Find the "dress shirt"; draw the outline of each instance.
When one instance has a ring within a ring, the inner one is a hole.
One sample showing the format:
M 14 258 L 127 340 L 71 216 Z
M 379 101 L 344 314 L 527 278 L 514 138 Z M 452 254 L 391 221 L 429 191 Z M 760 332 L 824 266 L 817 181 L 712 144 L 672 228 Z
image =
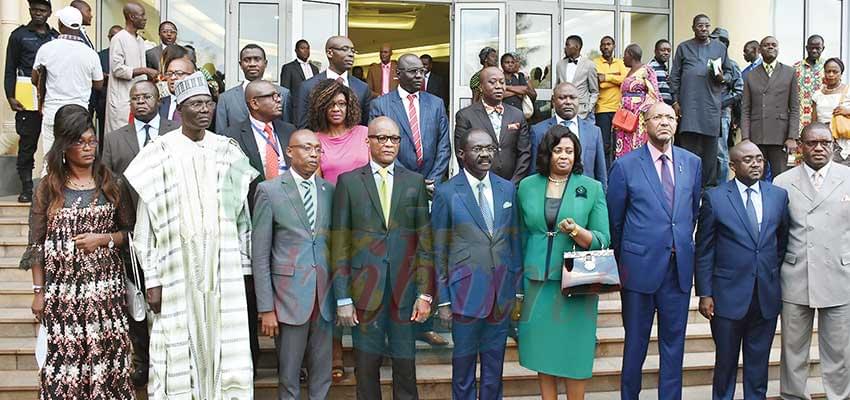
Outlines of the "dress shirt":
M 343 79 L 343 83 L 346 87 L 350 87 L 349 82 L 348 75 L 348 71 L 346 71 L 342 74 L 340 75 L 328 68 L 326 72 L 327 79 L 330 79 L 335 80 L 340 77 Z
M 243 80 L 241 84 L 243 91 L 246 91 L 247 89 L 247 87 L 250 82 L 251 81 L 245 80 Z
M 574 134 L 578 137 L 579 133 L 578 118 L 577 114 L 570 120 L 572 123 L 568 129 Z M 562 123 L 567 120 L 565 120 L 555 113 L 556 122 L 558 125 L 562 125 Z
M 472 191 L 474 197 L 480 208 L 481 208 L 478 197 L 478 183 L 484 183 L 484 188 L 483 190 L 485 199 L 489 203 L 491 211 L 495 213 L 495 209 L 493 203 L 493 195 L 491 182 L 489 172 L 488 172 L 481 181 L 472 175 L 465 169 L 464 170 L 465 174 Z M 494 225 L 495 223 L 495 216 L 494 218 Z
M 173 93 L 170 96 L 170 101 L 168 113 L 168 118 L 169 120 L 173 120 L 177 105 L 176 97 Z
M 758 224 L 761 225 L 763 212 L 762 207 L 762 196 L 759 183 L 758 181 L 751 186 L 747 186 L 736 178 L 735 181 L 743 202 L 744 208 L 746 211 L 747 195 L 747 189 L 754 189 L 750 197 L 755 209 Z
M 576 58 L 577 62 L 575 63 L 567 62 L 566 64 L 566 68 L 565 75 L 567 79 L 568 82 L 573 83 L 574 78 L 577 70 L 578 64 L 581 60 L 582 56 L 580 56 Z
M 760 55 L 759 57 L 747 66 L 742 72 L 742 79 L 746 80 L 746 78 L 749 73 L 750 72 L 757 67 L 762 64 L 763 60 Z
M 312 78 L 313 74 L 313 72 L 310 64 L 309 61 L 303 61 L 298 58 L 296 58 L 297 61 L 304 75 L 305 79 L 306 80 Z
M 667 155 L 669 164 L 668 166 L 670 171 L 672 180 L 675 185 L 675 171 L 673 161 L 672 143 L 668 148 L 667 151 L 663 153 L 658 149 L 650 143 L 646 143 L 650 153 L 651 159 L 658 175 L 659 179 L 663 182 L 662 175 L 661 176 L 662 166 L 660 156 L 663 154 Z
M 391 63 L 382 64 L 381 63 L 382 83 L 382 94 L 388 93 L 390 89 L 390 85 Z
M 411 93 L 408 92 L 400 86 L 398 86 L 397 90 L 400 97 L 404 106 L 404 111 L 406 116 L 408 115 L 408 111 L 410 104 L 408 97 Z M 417 93 L 412 93 L 416 95 L 416 96 L 413 102 L 417 117 L 420 119 L 420 135 L 421 133 L 421 126 L 420 99 L 420 95 L 418 91 Z
M 267 143 L 266 133 L 264 131 L 266 123 L 258 120 L 249 114 L 249 119 L 252 126 L 254 135 L 262 165 L 265 166 L 266 161 L 265 159 L 266 155 L 265 150 Z M 279 169 L 282 173 L 286 168 L 286 163 L 280 143 L 278 139 L 277 133 L 272 122 L 268 123 L 272 128 L 275 138 L 275 144 L 278 156 L 279 164 Z
M 157 114 L 147 123 L 134 118 L 134 122 L 139 148 L 140 149 L 144 148 L 145 138 L 145 134 L 144 125 L 147 124 L 150 126 L 148 134 L 151 140 L 152 140 L 158 136 L 160 122 L 160 118 L 158 114 Z
M 815 184 L 814 175 L 816 172 L 820 174 L 821 186 L 824 183 L 829 171 L 830 165 L 831 167 L 831 162 L 829 162 L 820 169 L 816 171 L 803 162 L 803 164 L 806 174 L 811 182 L 812 186 L 819 190 Z
M 776 67 L 778 62 L 775 58 L 774 61 L 770 63 L 766 62 L 763 61 L 763 65 L 766 71 L 769 71 L 768 76 L 770 77 L 775 70 Z
M 427 90 L 428 83 L 430 78 L 431 72 L 426 72 L 424 75 L 423 79 L 422 90 L 425 91 Z
M 302 186 L 302 182 L 307 181 L 311 181 L 310 189 L 309 190 L 313 200 L 314 207 L 318 209 L 317 194 L 317 182 L 315 178 L 315 173 L 309 177 L 305 179 L 298 173 L 293 169 L 289 169 L 301 197 L 302 203 L 304 203 L 307 194 L 307 190 Z

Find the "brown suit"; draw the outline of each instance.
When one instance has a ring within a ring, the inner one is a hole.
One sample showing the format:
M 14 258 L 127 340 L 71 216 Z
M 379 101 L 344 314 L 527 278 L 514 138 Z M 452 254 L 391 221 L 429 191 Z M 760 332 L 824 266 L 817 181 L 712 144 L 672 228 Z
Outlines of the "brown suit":
M 382 95 L 382 69 L 381 63 L 374 63 L 369 66 L 367 78 L 367 84 L 371 92 L 373 97 L 378 97 Z M 398 85 L 397 72 L 397 65 L 396 61 L 390 60 L 390 91 L 396 90 Z
M 786 155 L 783 150 L 783 145 L 786 139 L 797 139 L 799 135 L 799 109 L 798 87 L 793 68 L 777 62 L 772 74 L 768 76 L 763 64 L 755 68 L 748 76 L 744 84 L 744 91 L 742 103 L 742 138 L 750 140 L 760 147 L 765 157 L 770 163 L 774 177 L 786 169 Z

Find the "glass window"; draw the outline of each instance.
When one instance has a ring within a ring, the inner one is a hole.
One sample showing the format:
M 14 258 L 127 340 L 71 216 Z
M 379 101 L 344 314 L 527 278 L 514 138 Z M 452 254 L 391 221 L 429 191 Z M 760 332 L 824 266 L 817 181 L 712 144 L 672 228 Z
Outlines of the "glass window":
M 614 11 L 584 10 L 565 9 L 563 21 L 564 31 L 567 32 L 567 36 L 575 34 L 582 38 L 583 46 L 581 54 L 592 59 L 600 57 L 599 46 L 602 37 L 608 35 L 613 37 L 615 25 Z M 561 45 L 565 45 L 562 41 Z
M 102 16 L 97 27 L 98 41 L 100 48 L 108 48 L 109 44 L 107 35 L 110 28 L 115 25 L 123 27 L 126 24 L 123 16 L 123 8 L 130 0 L 104 0 L 101 4 L 101 8 L 95 11 Z M 153 46 L 159 44 L 158 27 L 160 22 L 159 1 L 154 1 L 153 4 L 146 2 L 141 2 L 146 11 L 147 23 L 145 29 L 138 32 L 147 41 L 149 46 Z
M 825 48 L 821 58 L 823 60 L 833 57 L 841 57 L 841 30 L 842 0 L 809 0 L 808 13 L 809 17 L 808 30 L 808 34 L 819 34 L 824 38 L 825 44 Z
M 325 70 L 328 66 L 327 57 L 325 51 L 325 44 L 328 38 L 339 34 L 339 20 L 340 8 L 338 4 L 326 3 L 310 1 L 303 1 L 303 20 L 302 22 L 303 38 L 309 42 L 311 51 L 310 58 L 311 62 L 320 64 L 320 71 Z
M 648 62 L 653 56 L 655 43 L 658 39 L 667 38 L 669 33 L 668 26 L 669 15 L 659 14 L 649 14 L 624 12 L 620 14 L 621 39 L 617 47 L 618 54 L 622 55 L 623 51 L 627 45 L 634 43 L 639 45 L 643 51 L 643 62 Z
M 612 5 L 614 4 L 614 0 L 567 0 L 568 2 L 573 3 L 580 3 L 595 4 Z
M 780 45 L 780 49 L 778 57 L 779 61 L 787 65 L 791 65 L 803 58 L 805 45 L 804 28 L 804 24 L 801 23 L 801 19 L 804 14 L 804 2 L 799 0 L 775 0 L 775 5 L 773 11 L 773 32 L 777 39 Z
M 223 76 L 224 66 L 225 21 L 226 3 L 219 0 L 168 0 L 166 17 L 178 26 L 178 44 L 191 46 L 195 50 L 197 66 L 206 70 L 211 73 L 217 72 Z
M 552 89 L 552 67 L 551 63 L 552 55 L 552 16 L 544 14 L 532 14 L 516 13 L 516 51 L 520 64 L 520 69 L 537 88 Z
M 619 4 L 622 6 L 635 6 L 642 7 L 665 8 L 669 8 L 669 0 L 620 0 Z
M 470 79 L 481 67 L 478 55 L 481 49 L 485 47 L 493 47 L 501 56 L 501 50 L 499 46 L 499 9 L 462 9 L 460 17 L 461 36 L 459 42 L 462 47 L 461 51 L 462 67 L 459 85 L 468 86 Z
M 263 79 L 270 81 L 278 81 L 279 61 L 279 49 L 278 45 L 279 37 L 279 4 L 241 3 L 239 10 L 239 49 L 250 43 L 258 45 L 264 49 L 268 60 L 268 64 Z M 244 78 L 240 68 L 239 77 L 240 82 Z

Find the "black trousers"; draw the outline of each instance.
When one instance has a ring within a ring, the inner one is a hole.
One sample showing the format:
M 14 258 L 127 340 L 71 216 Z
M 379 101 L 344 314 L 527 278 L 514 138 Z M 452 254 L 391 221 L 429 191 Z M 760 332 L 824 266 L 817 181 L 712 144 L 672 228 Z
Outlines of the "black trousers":
M 613 137 L 613 131 L 612 124 L 615 113 L 613 112 L 607 112 L 603 113 L 595 113 L 596 121 L 596 126 L 600 128 L 603 140 L 606 163 L 606 168 L 609 170 L 614 158 L 615 144 Z
M 787 162 L 787 155 L 784 145 L 767 145 L 759 144 L 758 146 L 762 153 L 765 160 L 769 163 L 772 176 L 774 178 L 788 169 Z
M 19 146 L 16 164 L 16 169 L 21 177 L 28 176 L 31 178 L 32 171 L 34 167 L 34 155 L 36 151 L 41 129 L 42 117 L 40 113 L 36 111 L 20 111 L 15 114 L 15 125 L 16 131 L 19 136 Z
M 253 364 L 255 373 L 258 368 L 258 363 L 260 351 L 258 337 L 258 319 L 259 321 L 257 303 L 253 279 L 251 276 L 245 276 L 245 282 L 248 318 L 249 327 L 250 345 Z
M 718 136 L 712 136 L 691 132 L 681 132 L 676 135 L 676 140 L 677 144 L 701 158 L 702 162 L 702 187 L 715 186 L 717 181 L 717 174 Z
M 135 369 L 147 370 L 149 365 L 149 353 L 150 333 L 148 329 L 148 323 L 147 319 L 140 321 L 136 321 L 128 316 L 129 328 L 129 334 L 132 345 L 133 353 L 133 365 Z M 125 261 L 125 267 L 127 275 L 132 280 L 133 274 L 129 254 L 125 253 L 123 257 Z M 140 280 L 140 289 L 142 293 L 146 293 L 144 274 L 142 269 L 138 267 L 138 273 Z

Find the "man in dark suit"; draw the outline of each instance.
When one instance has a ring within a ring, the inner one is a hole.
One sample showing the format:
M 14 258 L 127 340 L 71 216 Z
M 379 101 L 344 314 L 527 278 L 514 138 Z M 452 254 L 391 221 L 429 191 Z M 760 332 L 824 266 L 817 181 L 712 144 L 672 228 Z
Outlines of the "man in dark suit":
M 794 69 L 777 61 L 779 44 L 776 38 L 769 36 L 761 40 L 760 47 L 763 62 L 750 73 L 744 84 L 741 127 L 743 140 L 749 140 L 758 145 L 768 162 L 773 176 L 779 175 L 788 168 L 787 155 L 796 152 L 799 133 L 800 107 L 798 93 L 799 91 Z
M 319 73 L 318 67 L 309 62 L 310 49 L 310 45 L 305 39 L 299 39 L 296 43 L 295 47 L 296 59 L 286 64 L 281 68 L 280 79 L 280 85 L 288 89 L 293 94 L 297 94 L 302 82 L 311 78 Z
M 521 110 L 503 103 L 502 98 L 504 94 L 505 80 L 502 71 L 495 67 L 486 67 L 480 73 L 480 83 L 482 100 L 458 111 L 456 115 L 456 122 L 454 134 L 454 142 L 459 143 L 461 137 L 473 129 L 481 129 L 491 134 L 499 149 L 494 158 L 492 172 L 501 177 L 510 180 L 516 185 L 526 176 L 531 164 L 531 144 L 528 126 Z
M 489 173 L 491 162 L 496 150 L 495 141 L 486 131 L 474 129 L 465 134 L 458 143 L 458 157 L 463 162 L 464 171 L 438 187 L 432 206 L 432 226 L 434 234 L 434 258 L 439 294 L 439 317 L 446 324 L 451 324 L 454 343 L 452 362 L 452 397 L 457 400 L 496 399 L 502 398 L 502 375 L 510 312 L 517 302 L 515 295 L 521 291 L 521 255 L 515 189 L 511 182 Z M 476 391 L 476 363 L 481 358 L 480 389 Z
M 430 315 L 433 289 L 432 239 L 426 187 L 422 176 L 395 163 L 401 136 L 395 123 L 387 117 L 378 117 L 369 124 L 369 143 L 371 158 L 369 164 L 339 176 L 334 196 L 331 249 L 338 324 L 352 328 L 355 351 L 355 370 L 358 399 L 381 400 L 380 370 L 384 354 L 392 358 L 393 400 L 418 399 L 416 380 L 414 322 L 424 322 Z
M 256 44 L 247 44 L 240 52 L 240 59 L 239 64 L 245 78 L 240 84 L 226 91 L 219 96 L 216 108 L 216 133 L 221 134 L 231 125 L 240 123 L 248 118 L 248 108 L 246 104 L 245 89 L 250 82 L 263 78 L 268 63 L 264 49 Z M 279 120 L 283 122 L 290 122 L 291 104 L 289 89 L 273 84 L 280 99 L 282 110 Z
M 739 354 L 743 346 L 743 363 L 744 398 L 753 399 L 765 398 L 768 379 L 768 363 L 782 301 L 778 271 L 785 255 L 789 225 L 788 195 L 785 190 L 762 180 L 764 161 L 761 151 L 752 142 L 741 142 L 730 151 L 730 166 L 736 178 L 704 193 L 696 238 L 696 293 L 700 298 L 699 312 L 711 322 L 712 334 L 716 347 L 713 387 L 713 399 L 731 400 L 735 394 Z
M 658 396 L 660 400 L 681 399 L 682 383 L 682 368 L 687 320 L 694 265 L 694 247 L 693 234 L 697 218 L 701 189 L 701 161 L 697 156 L 672 144 L 676 128 L 676 114 L 671 106 L 662 102 L 654 104 L 645 114 L 649 143 L 618 159 L 612 164 L 607 195 L 613 249 L 620 268 L 622 312 L 625 334 L 625 342 L 621 381 L 621 399 L 638 400 L 642 379 L 642 368 L 647 352 L 654 317 L 657 312 L 660 361 Z
M 303 360 L 309 371 L 309 398 L 326 399 L 331 383 L 331 356 L 334 309 L 331 288 L 329 241 L 333 195 L 333 185 L 315 175 L 322 149 L 318 137 L 311 131 L 301 130 L 293 133 L 285 151 L 291 161 L 291 168 L 275 178 L 261 183 L 257 186 L 253 213 L 252 248 L 251 261 L 262 333 L 274 338 L 277 352 L 279 377 L 278 399 L 301 399 L 299 374 Z
M 394 91 L 398 84 L 397 77 L 397 61 L 391 60 L 392 52 L 392 48 L 388 43 L 384 43 L 379 52 L 380 63 L 374 63 L 369 66 L 368 75 L 366 76 L 367 84 L 374 98 Z
M 348 73 L 353 64 L 356 51 L 351 40 L 343 36 L 335 36 L 328 39 L 325 46 L 326 54 L 330 65 L 325 71 L 302 83 L 293 102 L 295 111 L 293 121 L 298 128 L 306 128 L 308 122 L 309 96 L 313 89 L 321 80 L 330 79 L 339 80 L 353 91 L 359 100 L 363 125 L 368 125 L 369 107 L 371 99 L 371 93 L 366 83 L 352 76 Z
M 532 126 L 531 131 L 531 167 L 528 174 L 535 173 L 538 147 L 547 131 L 554 125 L 563 125 L 579 137 L 582 153 L 582 164 L 584 168 L 583 174 L 600 182 L 607 191 L 607 171 L 604 144 L 600 128 L 591 122 L 578 117 L 579 102 L 578 91 L 572 83 L 562 82 L 557 85 L 553 91 L 551 102 L 556 115 Z
M 442 99 L 446 107 L 449 103 L 448 97 L 444 90 L 445 82 L 444 78 L 440 75 L 435 73 L 432 71 L 433 65 L 433 58 L 428 54 L 423 54 L 420 59 L 425 69 L 425 74 L 422 85 L 422 91 L 430 93 Z
M 158 32 L 161 44 L 153 47 L 145 52 L 146 63 L 147 67 L 159 70 L 160 68 L 160 63 L 163 50 L 169 45 L 176 43 L 178 31 L 176 25 L 172 22 L 167 20 L 160 23 Z
M 179 124 L 159 117 L 157 112 L 159 104 L 158 90 L 151 81 L 144 80 L 134 83 L 129 94 L 131 110 L 134 117 L 133 123 L 127 125 L 105 135 L 103 149 L 102 158 L 104 165 L 120 177 L 142 148 L 152 140 L 159 136 L 180 128 Z M 149 348 L 149 335 L 147 321 L 138 322 L 128 317 L 130 338 L 133 345 L 133 371 L 130 377 L 136 387 L 143 387 L 148 382 Z M 123 201 L 130 201 L 134 210 L 137 200 L 137 194 L 128 187 L 131 198 Z M 144 286 L 143 272 L 140 268 L 139 275 Z M 140 290 L 144 293 L 145 288 L 141 286 Z M 130 268 L 130 262 L 125 264 Z
M 182 123 L 182 116 L 178 108 L 175 94 L 175 86 L 178 81 L 183 79 L 196 71 L 194 63 L 186 57 L 181 57 L 170 60 L 163 68 L 164 70 L 163 74 L 166 78 L 169 91 L 169 96 L 162 98 L 159 110 L 160 118 L 172 120 L 179 123 Z

